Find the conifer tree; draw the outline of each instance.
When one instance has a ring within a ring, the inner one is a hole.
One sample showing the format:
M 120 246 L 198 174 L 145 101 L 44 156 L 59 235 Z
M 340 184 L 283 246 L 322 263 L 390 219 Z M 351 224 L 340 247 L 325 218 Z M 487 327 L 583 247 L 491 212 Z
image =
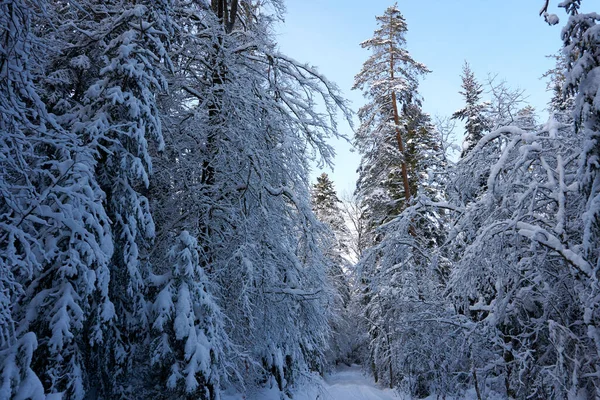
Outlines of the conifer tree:
M 409 171 L 411 154 L 407 151 L 407 141 L 417 137 L 419 129 L 424 127 L 419 95 L 417 90 L 419 76 L 429 72 L 425 65 L 414 60 L 406 48 L 407 23 L 395 4 L 388 8 L 382 16 L 376 17 L 379 27 L 374 33 L 374 37 L 360 44 L 362 47 L 371 50 L 372 54 L 365 63 L 355 79 L 354 89 L 361 89 L 369 102 L 359 110 L 360 126 L 356 134 L 355 143 L 362 155 L 357 191 L 365 208 L 365 213 L 370 222 L 368 227 L 371 231 L 400 212 L 410 201 L 412 194 L 411 189 L 420 171 Z
M 78 135 L 95 156 L 95 176 L 106 196 L 103 205 L 110 220 L 114 250 L 110 265 L 110 279 L 107 286 L 111 310 L 98 317 L 102 323 L 102 332 L 93 336 L 88 354 L 89 390 L 108 396 L 135 396 L 135 385 L 130 384 L 131 377 L 139 377 L 138 368 L 145 368 L 141 347 L 147 340 L 150 329 L 147 280 L 152 270 L 148 255 L 156 231 L 147 195 L 152 173 L 151 149 L 163 149 L 162 125 L 157 106 L 157 96 L 166 91 L 163 64 L 169 61 L 165 43 L 169 29 L 167 3 L 147 1 L 133 3 L 88 1 L 78 4 L 65 4 L 55 15 L 54 23 L 62 28 L 49 30 L 48 37 L 60 45 L 61 53 L 53 58 L 44 87 L 46 100 L 62 126 Z
M 582 180 L 582 192 L 588 199 L 584 216 L 584 250 L 587 257 L 595 264 L 600 261 L 598 254 L 598 244 L 600 240 L 600 167 L 600 110 L 599 102 L 600 96 L 600 80 L 597 76 L 600 65 L 600 46 L 598 42 L 598 28 L 600 24 L 600 17 L 597 13 L 579 14 L 580 1 L 566 1 L 561 4 L 571 16 L 563 32 L 563 37 L 567 58 L 567 73 L 565 85 L 567 94 L 575 94 L 574 116 L 576 131 L 585 138 L 579 173 Z
M 184 230 L 175 240 L 171 249 L 166 256 L 164 274 L 153 279 L 162 286 L 153 304 L 154 315 L 152 328 L 158 333 L 153 341 L 152 352 L 153 376 L 158 378 L 154 387 L 154 397 L 166 392 L 179 398 L 200 399 L 217 399 L 223 374 L 222 369 L 227 363 L 225 355 L 230 344 L 224 331 L 223 317 L 210 291 L 208 279 L 200 265 L 199 247 L 196 239 Z
M 600 332 L 595 328 L 600 322 L 600 305 L 597 300 L 600 293 L 597 283 L 597 272 L 600 267 L 600 121 L 600 79 L 598 75 L 600 68 L 600 44 L 598 39 L 600 24 L 600 15 L 596 13 L 578 13 L 581 1 L 571 0 L 560 3 L 571 16 L 563 31 L 564 52 L 567 57 L 567 71 L 565 83 L 566 95 L 574 95 L 574 104 L 573 115 L 575 131 L 583 140 L 582 151 L 579 159 L 578 178 L 580 183 L 579 192 L 585 203 L 580 216 L 582 236 L 577 251 L 593 269 L 593 276 L 581 279 L 580 296 L 582 306 L 585 310 L 584 322 L 588 328 L 587 337 L 593 341 L 596 351 L 592 357 L 596 360 L 600 359 Z M 588 381 L 588 393 L 600 396 L 600 384 L 596 378 L 593 382 L 594 392 L 591 388 L 592 383 Z M 596 369 L 600 361 L 595 361 Z
M 328 359 L 330 363 L 342 360 L 347 360 L 352 350 L 353 334 L 349 321 L 348 309 L 351 298 L 351 288 L 349 282 L 348 268 L 350 268 L 349 255 L 350 249 L 348 244 L 349 232 L 340 206 L 341 202 L 338 197 L 333 184 L 326 173 L 322 173 L 312 188 L 312 207 L 318 220 L 324 224 L 327 229 L 324 236 L 324 253 L 328 260 L 327 269 L 327 275 L 333 284 L 332 311 L 329 319 L 332 330 L 332 337 Z
M 463 141 L 463 150 L 460 157 L 464 157 L 477 143 L 482 138 L 484 133 L 489 129 L 489 123 L 486 118 L 485 113 L 488 105 L 480 100 L 483 92 L 483 86 L 477 81 L 475 75 L 466 61 L 463 66 L 462 83 L 461 87 L 464 91 L 458 92 L 465 98 L 465 107 L 455 112 L 451 117 L 465 122 L 465 137 Z
M 335 236 L 335 240 L 332 244 L 332 254 L 336 253 L 336 257 L 347 258 L 349 251 L 347 240 L 349 233 L 341 207 L 341 201 L 338 197 L 333 183 L 325 172 L 317 177 L 317 182 L 313 185 L 312 192 L 312 207 L 318 220 L 324 223 L 332 231 Z
M 441 181 L 435 182 L 445 162 L 441 137 L 431 122 L 430 117 L 422 111 L 418 90 L 418 77 L 428 71 L 424 65 L 414 61 L 405 48 L 406 23 L 396 5 L 388 8 L 383 16 L 377 18 L 380 27 L 373 38 L 361 44 L 374 52 L 355 79 L 355 88 L 363 89 L 370 102 L 359 111 L 361 125 L 356 136 L 356 144 L 362 155 L 357 191 L 364 208 L 371 237 L 370 247 L 365 250 L 358 265 L 362 286 L 361 301 L 363 306 L 362 323 L 369 335 L 368 348 L 368 363 L 376 379 L 392 387 L 399 385 L 410 369 L 414 372 L 426 367 L 432 360 L 424 356 L 425 346 L 421 346 L 417 333 L 420 328 L 397 321 L 417 320 L 434 311 L 433 303 L 441 306 L 440 271 L 446 269 L 445 261 L 435 262 L 428 256 L 435 253 L 435 245 L 442 241 L 443 223 L 439 210 L 429 206 L 433 199 L 440 200 L 444 198 Z M 413 393 L 421 395 L 428 393 L 426 372 L 415 373 L 420 388 L 410 388 Z M 418 352 L 424 363 L 417 361 L 407 364 Z M 425 351 L 433 357 L 435 343 Z
M 0 19 L 3 29 L 0 62 L 3 78 L 1 82 L 0 163 L 2 194 L 0 202 L 0 266 L 3 286 L 0 308 L 3 320 L 0 358 L 3 380 L 0 392 L 3 398 L 43 398 L 45 393 L 81 399 L 85 396 L 90 377 L 88 359 L 89 344 L 101 341 L 103 323 L 111 318 L 113 310 L 108 291 L 109 277 L 109 262 L 113 252 L 110 221 L 104 207 L 105 195 L 96 179 L 94 153 L 81 138 L 60 124 L 60 119 L 47 108 L 43 89 L 45 76 L 40 75 L 48 63 L 48 56 L 56 55 L 57 50 L 46 37 L 35 37 L 35 29 L 46 24 L 50 14 L 44 14 L 45 3 L 28 3 L 16 1 L 0 6 Z
M 555 59 L 555 67 L 547 71 L 543 76 L 544 78 L 548 78 L 547 85 L 547 90 L 552 92 L 552 97 L 548 104 L 551 112 L 559 115 L 563 118 L 571 118 L 570 114 L 572 113 L 573 105 L 573 94 L 565 90 L 565 85 L 567 66 L 567 58 L 561 53 L 548 57 Z
M 35 218 L 39 212 L 38 197 L 48 189 L 47 183 L 55 175 L 60 177 L 56 167 L 45 173 L 39 168 L 47 159 L 44 153 L 39 154 L 35 146 L 36 141 L 52 143 L 52 139 L 58 137 L 59 133 L 54 132 L 56 127 L 41 100 L 36 85 L 37 81 L 36 64 L 41 61 L 34 56 L 43 43 L 33 33 L 35 13 L 30 4 L 24 1 L 13 1 L 0 4 L 0 126 L 0 378 L 0 397 L 7 398 L 19 397 L 24 398 L 28 396 L 35 400 L 44 399 L 44 389 L 40 379 L 32 369 L 32 356 L 38 345 L 37 335 L 33 330 L 20 328 L 22 317 L 16 304 L 25 295 L 26 284 L 43 268 L 37 253 L 44 254 L 41 238 L 35 225 L 28 221 L 27 217 Z

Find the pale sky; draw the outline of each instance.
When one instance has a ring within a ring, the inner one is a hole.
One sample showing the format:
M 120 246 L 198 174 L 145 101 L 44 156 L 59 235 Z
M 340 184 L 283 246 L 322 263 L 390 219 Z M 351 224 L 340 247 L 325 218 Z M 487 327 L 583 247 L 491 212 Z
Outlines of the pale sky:
M 548 26 L 538 14 L 544 0 L 424 0 L 416 1 L 400 0 L 398 6 L 408 23 L 407 48 L 416 60 L 425 64 L 432 70 L 421 83 L 420 92 L 424 99 L 424 111 L 432 115 L 449 116 L 464 104 L 460 93 L 460 75 L 464 61 L 468 61 L 480 82 L 486 81 L 488 74 L 496 74 L 514 88 L 524 89 L 529 97 L 528 101 L 537 109 L 541 121 L 548 117 L 543 110 L 550 96 L 546 89 L 546 82 L 540 79 L 543 73 L 554 66 L 554 61 L 544 56 L 557 53 L 561 46 L 560 32 L 567 19 L 563 9 L 557 9 L 558 0 L 553 0 L 550 10 L 562 19 L 558 26 Z M 375 16 L 382 14 L 394 2 L 381 0 L 288 0 L 285 21 L 277 30 L 278 40 L 282 52 L 300 61 L 313 65 L 330 80 L 337 84 L 346 98 L 350 100 L 355 111 L 364 103 L 361 92 L 351 90 L 354 78 L 369 55 L 358 43 L 371 37 L 376 27 Z M 354 191 L 360 157 L 346 143 L 335 141 L 336 155 L 334 171 L 325 170 L 335 182 L 338 192 Z M 340 131 L 352 138 L 353 132 L 347 124 L 340 120 Z M 313 178 L 323 171 L 314 169 Z M 457 132 L 462 141 L 462 130 Z

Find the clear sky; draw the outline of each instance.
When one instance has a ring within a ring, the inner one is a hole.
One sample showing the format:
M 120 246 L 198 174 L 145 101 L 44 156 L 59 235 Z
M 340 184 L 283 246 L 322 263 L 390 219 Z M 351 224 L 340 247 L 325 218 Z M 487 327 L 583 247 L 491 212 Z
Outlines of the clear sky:
M 554 61 L 544 56 L 557 53 L 561 46 L 560 32 L 567 19 L 563 9 L 557 9 L 558 0 L 552 0 L 550 11 L 562 18 L 558 26 L 548 26 L 538 14 L 544 0 L 399 0 L 398 5 L 408 24 L 407 47 L 415 59 L 426 64 L 432 71 L 421 83 L 420 92 L 424 99 L 424 111 L 432 115 L 449 116 L 464 105 L 460 93 L 460 74 L 464 60 L 468 61 L 480 82 L 486 81 L 488 74 L 496 74 L 514 88 L 524 89 L 529 97 L 528 102 L 537 109 L 541 120 L 548 117 L 543 110 L 550 96 L 546 90 L 545 81 L 540 79 L 544 72 L 553 67 Z M 394 1 L 378 0 L 288 0 L 285 21 L 278 29 L 278 41 L 281 51 L 298 60 L 316 66 L 321 73 L 337 84 L 356 111 L 364 102 L 361 92 L 351 90 L 354 78 L 369 55 L 358 44 L 371 37 L 376 27 L 375 16 L 382 14 Z M 334 171 L 325 170 L 333 179 L 339 192 L 354 191 L 360 157 L 351 151 L 349 145 L 336 141 L 335 145 L 337 153 Z M 342 121 L 340 131 L 352 138 L 353 133 L 350 127 Z M 314 170 L 313 176 L 320 174 L 320 170 Z M 462 138 L 460 130 L 457 135 Z

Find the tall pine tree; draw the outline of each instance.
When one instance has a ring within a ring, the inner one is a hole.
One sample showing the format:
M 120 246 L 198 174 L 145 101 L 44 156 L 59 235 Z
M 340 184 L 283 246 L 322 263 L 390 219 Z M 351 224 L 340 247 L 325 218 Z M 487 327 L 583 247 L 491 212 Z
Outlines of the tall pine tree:
M 419 77 L 428 72 L 426 66 L 414 60 L 406 48 L 407 23 L 395 4 L 388 8 L 382 16 L 376 17 L 379 27 L 374 33 L 374 37 L 360 44 L 372 53 L 355 79 L 354 89 L 361 89 L 369 102 L 358 111 L 361 124 L 356 133 L 355 143 L 362 156 L 357 187 L 357 192 L 365 210 L 365 214 L 369 221 L 368 228 L 374 241 L 373 230 L 396 215 L 409 204 L 414 188 L 415 176 L 419 171 L 410 170 L 411 165 L 415 160 L 407 149 L 409 138 L 416 140 L 423 125 L 419 94 L 417 90 Z
M 358 265 L 362 285 L 363 327 L 369 333 L 368 362 L 376 378 L 392 387 L 399 385 L 411 369 L 421 388 L 410 389 L 417 394 L 426 394 L 427 365 L 433 361 L 435 344 L 430 343 L 426 354 L 416 334 L 425 327 L 397 321 L 418 320 L 442 305 L 439 270 L 443 263 L 434 261 L 433 248 L 441 239 L 442 224 L 441 213 L 432 206 L 428 197 L 442 199 L 441 184 L 434 178 L 442 172 L 444 161 L 442 141 L 427 115 L 421 110 L 421 100 L 417 90 L 419 77 L 428 71 L 424 65 L 414 60 L 405 48 L 407 27 L 404 18 L 395 4 L 377 19 L 379 26 L 373 38 L 362 43 L 362 47 L 372 50 L 372 54 L 356 77 L 355 88 L 362 89 L 369 101 L 359 112 L 361 123 L 356 135 L 356 144 L 362 155 L 357 192 L 364 210 L 370 242 Z M 409 362 L 420 352 L 422 361 Z

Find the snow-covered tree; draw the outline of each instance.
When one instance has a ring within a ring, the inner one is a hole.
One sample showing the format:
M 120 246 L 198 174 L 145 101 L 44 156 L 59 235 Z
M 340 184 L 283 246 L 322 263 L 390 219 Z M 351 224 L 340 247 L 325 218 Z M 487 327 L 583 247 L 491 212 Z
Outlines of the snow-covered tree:
M 158 95 L 166 90 L 162 64 L 169 62 L 164 43 L 168 34 L 167 3 L 145 1 L 133 3 L 88 1 L 76 4 L 66 3 L 56 8 L 56 29 L 51 29 L 47 35 L 60 46 L 61 53 L 53 58 L 45 85 L 45 99 L 62 125 L 77 135 L 95 155 L 95 176 L 107 196 L 103 204 L 110 219 L 115 250 L 110 265 L 109 297 L 114 309 L 110 318 L 106 317 L 103 324 L 103 332 L 93 344 L 88 371 L 96 377 L 90 380 L 91 390 L 97 390 L 107 396 L 119 394 L 127 397 L 126 391 L 131 390 L 128 379 L 135 374 L 143 355 L 140 346 L 146 339 L 149 329 L 146 281 L 151 269 L 148 256 L 155 228 L 146 194 L 152 172 L 151 148 L 161 149 L 163 145 L 161 121 L 156 104 Z
M 332 302 L 330 321 L 332 329 L 332 338 L 328 358 L 328 362 L 336 362 L 340 360 L 348 360 L 353 346 L 355 333 L 350 324 L 348 310 L 351 298 L 351 288 L 349 280 L 350 261 L 349 232 L 334 185 L 326 173 L 322 173 L 312 188 L 312 206 L 318 220 L 324 224 L 327 231 L 323 245 L 325 254 L 328 260 L 327 273 L 333 285 L 334 290 Z
M 463 121 L 465 125 L 465 136 L 463 141 L 461 157 L 464 157 L 477 143 L 489 128 L 489 122 L 486 117 L 486 112 L 489 105 L 482 101 L 483 86 L 477 80 L 468 63 L 466 61 L 463 66 L 463 72 L 461 76 L 462 82 L 461 86 L 463 91 L 459 92 L 465 99 L 465 107 L 455 112 L 452 116 L 453 119 L 457 119 Z
M 109 273 L 108 267 L 113 249 L 109 219 L 103 206 L 105 195 L 96 180 L 94 154 L 79 137 L 61 126 L 58 118 L 47 110 L 42 95 L 43 70 L 48 61 L 49 40 L 34 36 L 34 28 L 46 23 L 45 3 L 16 1 L 3 4 L 0 9 L 3 33 L 0 61 L 2 78 L 0 101 L 1 113 L 0 156 L 2 191 L 0 206 L 1 245 L 0 258 L 2 297 L 0 303 L 2 318 L 1 363 L 3 380 L 0 392 L 3 398 L 44 398 L 44 392 L 80 399 L 85 396 L 89 377 L 87 369 L 89 345 L 102 340 L 101 325 L 112 317 L 113 307 L 108 295 Z
M 527 106 L 525 92 L 524 90 L 510 87 L 505 80 L 498 81 L 498 77 L 490 75 L 487 80 L 488 91 L 490 98 L 488 109 L 487 118 L 490 125 L 490 130 L 495 130 L 501 127 L 515 125 L 517 120 L 518 112 Z
M 479 151 L 504 137 L 501 155 L 489 168 L 485 192 L 463 212 L 449 235 L 458 254 L 449 289 L 457 301 L 457 310 L 481 327 L 488 342 L 493 345 L 487 359 L 474 360 L 479 376 L 502 377 L 503 385 L 495 388 L 511 396 L 549 397 L 553 393 L 575 392 L 590 385 L 581 369 L 591 361 L 583 359 L 592 356 L 582 336 L 584 329 L 580 328 L 584 308 L 576 301 L 581 271 L 589 268 L 574 246 L 581 238 L 581 224 L 576 216 L 582 200 L 577 194 L 577 159 L 581 141 L 574 135 L 571 127 L 552 120 L 542 129 L 534 133 L 515 127 L 501 128 L 485 136 L 463 162 L 467 162 Z
M 567 58 L 561 53 L 557 54 L 549 57 L 555 59 L 556 63 L 555 67 L 544 73 L 543 77 L 548 79 L 546 87 L 547 87 L 547 91 L 552 91 L 552 97 L 548 104 L 549 106 L 549 111 L 569 118 L 573 108 L 573 94 L 565 91 L 564 84 L 566 79 L 565 75 L 567 71 Z
M 570 19 L 563 31 L 564 51 L 567 56 L 568 69 L 565 84 L 567 94 L 575 94 L 574 119 L 577 133 L 584 138 L 583 153 L 580 163 L 580 175 L 582 192 L 587 198 L 585 211 L 582 216 L 584 223 L 584 238 L 583 247 L 586 256 L 596 268 L 600 267 L 598 253 L 600 238 L 600 226 L 598 222 L 600 218 L 600 108 L 599 104 L 600 94 L 600 16 L 596 13 L 578 14 L 579 1 L 568 1 L 562 4 L 571 15 Z
M 170 97 L 161 102 L 165 115 L 165 150 L 154 164 L 161 166 L 156 178 L 157 187 L 151 189 L 158 230 L 157 247 L 162 247 L 173 230 L 187 230 L 198 239 L 200 261 L 224 318 L 225 330 L 234 345 L 227 356 L 243 385 L 272 384 L 284 390 L 306 370 L 322 368 L 329 331 L 328 323 L 331 288 L 327 274 L 328 261 L 321 248 L 321 230 L 310 205 L 307 156 L 316 153 L 328 161 L 332 151 L 325 138 L 336 134 L 334 113 L 337 108 L 348 111 L 336 88 L 312 68 L 294 61 L 277 51 L 270 32 L 273 8 L 247 2 L 215 1 L 209 7 L 182 3 L 174 13 L 189 16 L 172 42 L 174 73 L 170 78 Z M 317 95 L 323 100 L 327 114 L 315 111 Z
M 378 226 L 394 217 L 409 203 L 417 177 L 422 171 L 410 171 L 409 166 L 418 159 L 407 150 L 409 142 L 416 146 L 420 144 L 421 137 L 428 131 L 426 118 L 420 108 L 420 99 L 417 91 L 419 76 L 429 72 L 425 65 L 414 60 L 406 48 L 407 23 L 395 4 L 388 8 L 382 16 L 376 17 L 379 27 L 374 33 L 374 37 L 360 44 L 372 53 L 355 79 L 354 89 L 361 89 L 369 102 L 359 110 L 360 126 L 356 133 L 355 143 L 362 156 L 356 191 L 365 209 L 365 216 L 369 221 L 368 225 L 371 232 Z M 372 236 L 371 243 L 376 239 Z
M 154 396 L 161 396 L 165 393 L 179 398 L 202 399 L 218 399 L 221 378 L 227 374 L 226 370 L 229 363 L 225 355 L 230 343 L 224 331 L 224 318 L 220 311 L 210 290 L 208 279 L 200 265 L 200 259 L 198 243 L 187 231 L 183 231 L 176 239 L 164 262 L 163 275 L 153 275 L 152 280 L 161 287 L 153 304 L 153 328 L 157 333 L 153 343 L 152 362 L 154 367 L 152 373 L 160 383 L 154 385 Z
M 600 319 L 600 313 L 598 299 L 599 290 L 597 282 L 597 273 L 600 266 L 600 110 L 599 102 L 600 96 L 600 15 L 596 13 L 578 14 L 579 1 L 566 1 L 561 4 L 571 16 L 563 31 L 564 53 L 567 58 L 567 71 L 565 83 L 566 93 L 574 95 L 574 109 L 573 116 L 576 132 L 583 140 L 582 151 L 579 161 L 578 178 L 580 185 L 579 189 L 585 204 L 580 210 L 583 235 L 579 246 L 576 250 L 587 262 L 591 269 L 588 273 L 588 278 L 583 281 L 579 292 L 580 300 L 585 310 L 584 321 L 588 328 L 587 336 L 594 341 L 596 350 L 600 341 L 600 335 L 596 327 Z M 600 383 L 594 379 L 595 396 L 600 394 Z M 598 351 L 594 355 L 594 369 L 598 369 Z
M 452 173 L 456 177 L 447 183 L 451 186 L 447 192 L 454 204 L 459 205 L 465 205 L 477 198 L 486 190 L 486 185 L 490 164 L 494 164 L 499 158 L 501 154 L 501 149 L 506 145 L 504 136 L 486 146 L 480 148 L 480 154 L 473 154 L 469 151 L 469 162 L 462 162 L 458 163 Z M 494 130 L 508 126 L 517 126 L 530 130 L 535 129 L 535 115 L 534 110 L 525 104 L 524 91 L 517 89 L 513 89 L 504 81 L 497 82 L 496 77 L 489 77 L 487 84 L 491 98 L 487 108 L 486 118 L 489 128 Z
M 348 259 L 350 252 L 348 241 L 349 232 L 341 206 L 341 201 L 338 197 L 335 189 L 334 184 L 326 173 L 323 173 L 317 177 L 317 181 L 312 188 L 312 207 L 318 220 L 325 224 L 332 232 L 335 236 L 335 240 L 331 245 L 331 257 Z M 349 261 L 341 261 L 340 263 L 346 263 Z
M 348 246 L 352 255 L 351 259 L 355 261 L 361 257 L 363 250 L 367 247 L 366 238 L 365 236 L 368 236 L 366 222 L 366 218 L 363 217 L 363 211 L 361 207 L 360 201 L 356 193 L 346 192 L 342 194 L 341 203 L 341 207 L 349 229 Z
M 362 325 L 369 333 L 368 350 L 368 364 L 377 379 L 393 387 L 405 384 L 405 379 L 417 378 L 418 384 L 410 388 L 415 395 L 429 393 L 426 383 L 430 376 L 419 371 L 434 360 L 423 356 L 425 348 L 416 335 L 423 327 L 408 322 L 425 318 L 442 304 L 443 281 L 449 272 L 446 261 L 437 261 L 435 247 L 443 241 L 444 212 L 424 205 L 444 199 L 442 175 L 447 160 L 440 132 L 435 129 L 429 116 L 422 111 L 417 89 L 419 76 L 427 72 L 427 68 L 413 59 L 405 48 L 406 23 L 396 5 L 388 8 L 383 16 L 377 18 L 380 27 L 372 38 L 361 45 L 374 52 L 356 78 L 355 88 L 363 89 L 370 102 L 359 111 L 361 125 L 356 136 L 356 144 L 362 155 L 357 192 L 364 209 L 370 235 L 370 247 L 364 251 L 358 266 L 361 285 Z M 432 357 L 435 352 L 433 342 L 427 342 L 431 347 L 427 350 Z M 421 354 L 421 361 L 414 361 L 415 354 Z
M 414 395 L 425 396 L 435 391 L 441 394 L 453 393 L 457 381 L 452 377 L 466 361 L 461 355 L 465 350 L 464 340 L 461 329 L 453 330 L 447 336 L 448 327 L 438 321 L 451 321 L 453 314 L 444 293 L 451 266 L 446 253 L 442 248 L 449 225 L 449 211 L 455 207 L 445 202 L 445 186 L 449 176 L 445 170 L 447 159 L 440 157 L 434 168 L 426 170 L 428 177 L 419 183 L 419 196 L 414 199 L 414 203 L 389 222 L 378 228 L 379 242 L 364 251 L 357 268 L 362 284 L 361 302 L 364 308 L 361 318 L 363 327 L 369 331 L 368 364 L 378 380 L 392 387 L 401 387 Z M 440 149 L 447 149 L 440 131 L 434 130 L 438 135 Z M 430 366 L 437 365 L 439 370 Z
M 41 247 L 40 238 L 35 225 L 26 218 L 36 218 L 37 196 L 47 188 L 37 184 L 38 179 L 43 179 L 41 165 L 45 160 L 45 154 L 38 154 L 41 149 L 36 149 L 35 143 L 41 132 L 49 130 L 48 139 L 58 136 L 53 132 L 53 122 L 46 112 L 35 85 L 37 77 L 35 65 L 40 61 L 35 56 L 42 43 L 33 33 L 34 4 L 22 1 L 12 1 L 0 5 L 0 98 L 0 326 L 0 372 L 1 376 L 0 397 L 44 399 L 44 387 L 31 368 L 33 353 L 38 344 L 36 333 L 21 329 L 19 312 L 15 304 L 25 293 L 24 281 L 29 281 L 42 269 L 37 250 Z
M 454 321 L 451 305 L 444 296 L 445 282 L 449 273 L 449 262 L 440 249 L 441 243 L 432 242 L 428 230 L 442 232 L 447 229 L 443 216 L 444 210 L 451 205 L 434 202 L 421 195 L 415 202 L 392 221 L 380 228 L 383 237 L 382 241 L 365 252 L 358 265 L 363 274 L 373 271 L 369 274 L 365 292 L 363 323 L 369 333 L 369 349 L 367 361 L 377 380 L 391 387 L 399 387 L 416 396 L 425 397 L 435 392 L 440 395 L 451 394 L 460 386 L 458 376 L 465 369 L 467 348 L 460 324 Z

